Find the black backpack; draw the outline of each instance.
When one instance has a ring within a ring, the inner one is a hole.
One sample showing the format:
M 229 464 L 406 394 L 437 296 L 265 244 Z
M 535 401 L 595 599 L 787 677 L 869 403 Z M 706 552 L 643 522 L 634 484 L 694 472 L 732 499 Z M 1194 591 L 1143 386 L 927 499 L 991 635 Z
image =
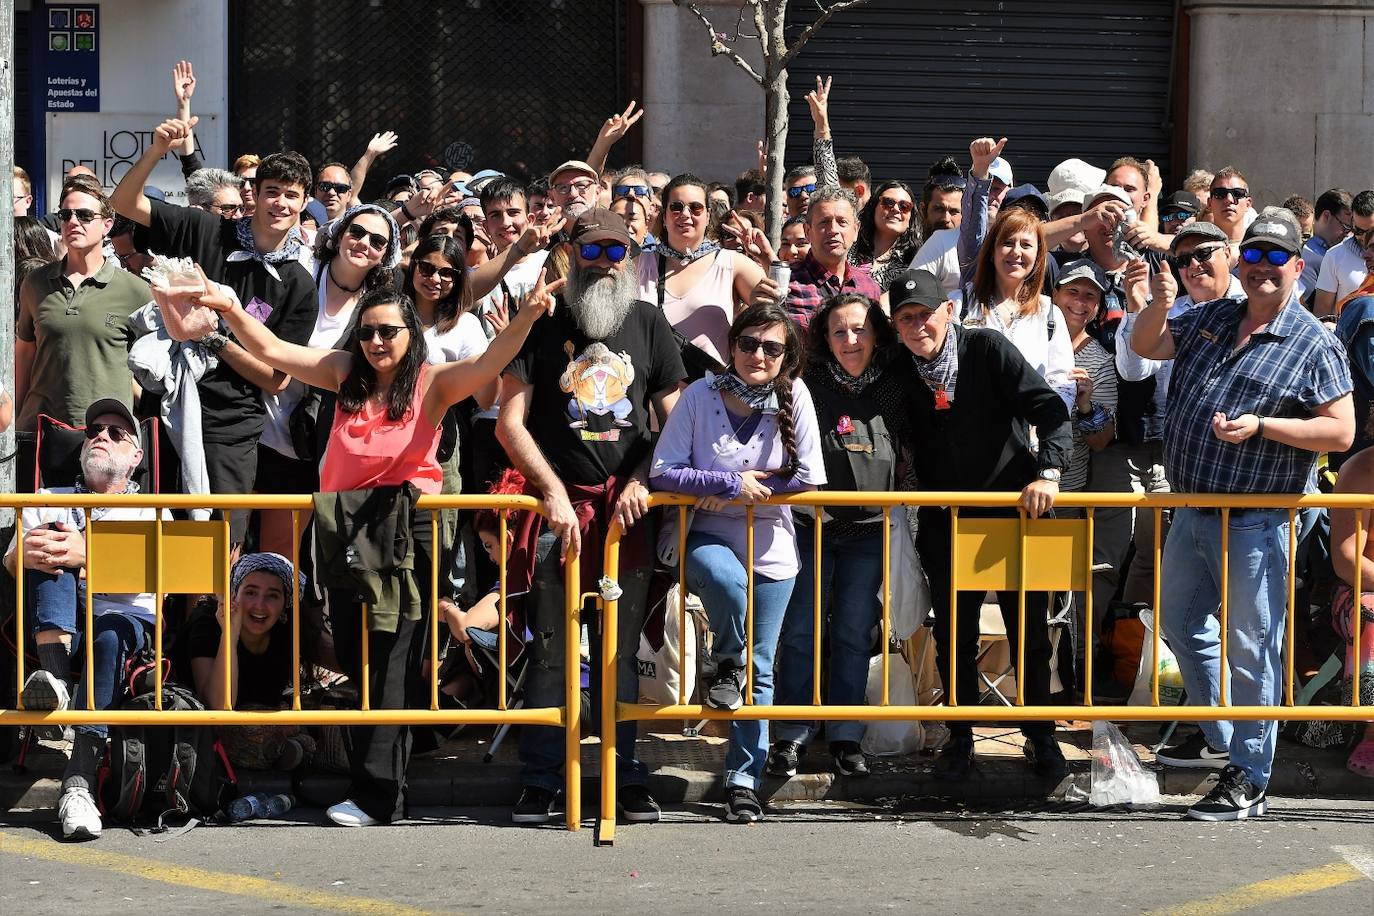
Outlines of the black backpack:
M 219 820 L 237 793 L 237 779 L 213 726 L 153 725 L 148 726 L 112 726 L 109 730 L 109 748 L 98 774 L 97 796 L 102 817 L 131 825 L 152 825 L 152 832 L 166 832 L 168 818 L 178 815 L 187 819 L 180 833 L 202 822 Z M 125 696 L 116 708 L 124 710 L 155 710 L 154 663 L 150 654 L 132 659 L 126 667 Z M 162 688 L 162 710 L 204 710 L 204 706 L 189 689 L 164 678 Z

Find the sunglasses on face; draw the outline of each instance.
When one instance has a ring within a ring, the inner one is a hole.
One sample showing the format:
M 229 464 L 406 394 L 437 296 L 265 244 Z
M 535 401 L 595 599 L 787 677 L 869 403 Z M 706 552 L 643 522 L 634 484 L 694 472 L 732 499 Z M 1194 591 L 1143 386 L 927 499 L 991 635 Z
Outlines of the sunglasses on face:
M 878 202 L 887 209 L 895 210 L 900 214 L 909 214 L 913 209 L 913 205 L 911 202 L 888 197 L 881 197 Z
M 360 326 L 356 329 L 355 335 L 359 343 L 370 343 L 375 336 L 379 335 L 383 341 L 390 341 L 395 339 L 400 332 L 406 329 L 404 326 L 384 325 Z
M 736 347 L 743 353 L 751 356 L 761 348 L 768 359 L 779 359 L 786 351 L 785 344 L 777 341 L 763 341 L 753 336 L 745 335 L 736 339 Z
M 112 424 L 92 423 L 85 428 L 84 433 L 87 440 L 95 440 L 103 431 L 111 441 L 117 444 L 121 444 L 134 438 L 134 433 L 122 427 Z
M 650 195 L 651 191 L 649 187 L 641 185 L 615 185 L 612 189 L 613 198 L 618 198 L 630 196 L 639 197 L 646 197 Z
M 613 263 L 618 263 L 625 259 L 628 253 L 628 248 L 625 244 L 617 242 L 609 243 L 584 243 L 580 245 L 579 254 L 584 261 L 594 261 L 598 259 L 604 254 L 607 259 Z
M 217 212 L 222 216 L 229 217 L 242 214 L 243 208 L 243 204 L 240 203 L 236 204 L 228 203 L 226 204 L 211 205 L 211 209 Z
M 1179 222 L 1183 221 L 1189 218 L 1192 214 L 1185 211 L 1176 211 L 1178 212 L 1168 213 L 1160 216 L 1160 222 L 1164 223 Z
M 427 279 L 433 278 L 437 274 L 442 282 L 452 282 L 456 279 L 457 271 L 451 267 L 442 267 L 426 261 L 421 260 L 415 263 L 416 270 L 423 277 Z
M 786 192 L 789 198 L 798 199 L 803 193 L 810 194 L 815 191 L 817 186 L 815 182 L 807 184 L 789 187 Z
M 669 211 L 676 214 L 680 214 L 686 210 L 693 216 L 701 216 L 705 211 L 707 206 L 703 203 L 698 201 L 687 202 L 679 201 L 673 201 L 668 206 Z
M 596 183 L 588 179 L 583 180 L 572 182 L 568 182 L 552 185 L 553 189 L 564 195 L 574 194 L 579 196 Z
M 375 233 L 371 233 L 358 223 L 354 223 L 349 225 L 346 231 L 347 235 L 354 240 L 366 240 L 372 249 L 379 252 L 385 251 L 389 243 L 388 237 Z
M 1228 188 L 1220 187 L 1210 189 L 1210 197 L 1212 200 L 1221 201 L 1225 200 L 1229 197 L 1235 200 L 1237 203 L 1249 197 L 1248 189 L 1244 188 Z
M 1172 265 L 1178 270 L 1185 270 L 1194 262 L 1201 264 L 1208 260 L 1218 251 L 1223 250 L 1226 245 L 1200 246 L 1192 251 L 1171 256 Z
M 75 209 L 71 208 L 62 208 L 56 211 L 61 223 L 66 223 L 74 217 L 79 223 L 86 224 L 95 220 L 100 215 L 93 210 L 82 208 Z
M 1244 263 L 1252 265 L 1259 264 L 1262 260 L 1266 260 L 1272 265 L 1281 267 L 1287 264 L 1293 256 L 1290 252 L 1277 249 L 1264 249 L 1252 247 L 1240 248 L 1240 256 Z
M 333 191 L 335 194 L 342 195 L 351 190 L 351 184 L 338 182 L 320 181 L 317 184 L 317 189 L 324 191 Z

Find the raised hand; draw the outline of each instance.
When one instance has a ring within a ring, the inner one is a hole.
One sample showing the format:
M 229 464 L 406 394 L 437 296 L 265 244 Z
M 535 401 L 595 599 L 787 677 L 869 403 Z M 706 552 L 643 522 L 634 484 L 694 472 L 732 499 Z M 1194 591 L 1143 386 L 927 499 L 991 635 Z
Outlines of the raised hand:
M 531 312 L 531 321 L 536 320 L 544 314 L 552 314 L 556 304 L 556 293 L 562 289 L 566 282 L 566 278 L 561 278 L 546 285 L 546 272 L 541 272 L 538 283 L 520 300 L 519 315 L 523 316 L 527 311 Z
M 624 112 L 612 116 L 606 120 L 598 134 L 597 143 L 614 144 L 624 137 L 628 130 L 642 118 L 644 110 L 635 111 L 637 102 L 632 99 Z
M 494 303 L 484 316 L 487 322 L 495 333 L 499 333 L 509 325 L 510 305 L 510 299 L 504 290 L 497 289 L 499 296 L 494 299 Z
M 1142 259 L 1137 258 L 1128 261 L 1122 282 L 1126 296 L 1128 312 L 1137 312 L 1145 308 L 1149 303 L 1150 296 L 1149 281 L 1149 264 Z
M 205 306 L 216 312 L 222 313 L 230 311 L 234 306 L 234 301 L 226 294 L 222 290 L 219 285 L 211 282 L 201 267 L 197 263 L 196 268 L 203 284 L 203 290 L 194 292 L 188 295 L 192 304 Z
M 969 150 L 972 163 L 971 172 L 975 177 L 986 178 L 993 161 L 1000 156 L 1009 139 L 1005 138 L 995 141 L 990 138 L 979 138 L 971 142 Z
M 828 98 L 833 78 L 828 76 L 823 79 L 817 74 L 816 81 L 816 88 L 806 94 L 805 98 L 809 106 L 816 134 L 823 137 L 829 133 L 830 126 L 828 116 Z
M 196 80 L 191 62 L 182 59 L 174 65 L 173 75 L 174 93 L 179 109 L 183 106 L 188 106 L 193 95 L 196 85 Z
M 198 122 L 198 117 L 193 116 L 188 121 L 174 118 L 165 120 L 158 125 L 153 132 L 152 147 L 164 155 L 175 145 L 185 140 Z
M 398 135 L 394 132 L 389 130 L 374 134 L 372 138 L 367 145 L 365 154 L 373 159 L 395 148 L 398 143 Z
M 1150 280 L 1150 286 L 1154 302 L 1167 308 L 1172 305 L 1176 297 L 1178 285 L 1171 271 L 1163 269 L 1153 275 Z
M 518 252 L 524 256 L 546 248 L 551 240 L 567 223 L 567 217 L 561 217 L 556 221 L 543 224 L 527 224 L 526 228 L 517 242 Z

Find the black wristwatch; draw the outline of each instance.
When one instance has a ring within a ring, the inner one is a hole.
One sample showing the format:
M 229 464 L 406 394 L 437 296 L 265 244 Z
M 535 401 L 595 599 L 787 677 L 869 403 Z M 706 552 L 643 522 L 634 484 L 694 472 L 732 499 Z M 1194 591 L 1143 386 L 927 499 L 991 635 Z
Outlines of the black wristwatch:
M 198 340 L 198 343 L 206 347 L 213 354 L 219 354 L 229 342 L 230 339 L 224 334 L 217 330 L 211 332 Z

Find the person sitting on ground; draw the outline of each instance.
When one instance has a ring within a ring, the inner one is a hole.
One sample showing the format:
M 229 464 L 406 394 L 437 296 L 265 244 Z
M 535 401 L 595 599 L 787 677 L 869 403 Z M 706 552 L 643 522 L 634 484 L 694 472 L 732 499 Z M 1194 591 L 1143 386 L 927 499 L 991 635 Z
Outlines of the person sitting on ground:
M 1354 695 L 1354 677 L 1358 666 L 1360 681 L 1360 705 L 1374 707 L 1374 541 L 1368 538 L 1370 526 L 1374 524 L 1374 510 L 1332 510 L 1331 515 L 1331 547 L 1334 572 L 1341 578 L 1331 601 L 1332 625 L 1345 646 L 1342 705 L 1351 705 Z M 1336 485 L 1336 494 L 1374 494 L 1374 448 L 1366 448 L 1342 464 Z M 1356 737 L 1347 760 L 1347 769 L 1361 776 L 1374 778 L 1374 720 L 1370 720 Z M 1358 652 L 1354 643 L 1355 615 L 1357 607 L 1360 615 L 1360 645 Z M 1362 551 L 1357 539 L 1356 518 L 1358 512 L 1365 542 Z M 1360 568 L 1359 580 L 1361 592 L 1357 601 L 1355 597 L 1356 563 Z

